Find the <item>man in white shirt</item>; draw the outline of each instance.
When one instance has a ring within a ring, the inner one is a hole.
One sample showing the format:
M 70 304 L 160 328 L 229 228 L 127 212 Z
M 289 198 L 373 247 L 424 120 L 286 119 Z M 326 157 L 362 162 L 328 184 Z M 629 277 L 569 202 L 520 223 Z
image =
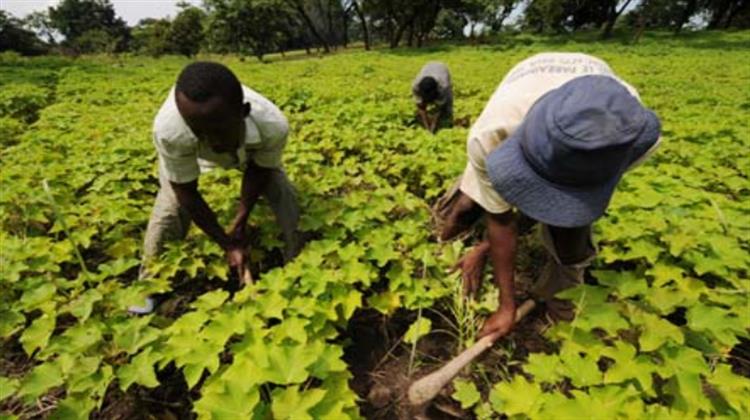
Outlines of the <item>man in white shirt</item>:
M 294 189 L 283 171 L 282 153 L 286 143 L 289 126 L 282 112 L 270 101 L 241 83 L 228 67 L 212 62 L 195 62 L 184 68 L 155 118 L 153 130 L 153 141 L 158 153 L 160 187 L 148 225 L 144 241 L 144 263 L 161 253 L 165 241 L 184 239 L 191 220 L 225 251 L 229 265 L 239 271 L 244 267 L 247 222 L 250 212 L 261 195 L 268 199 L 283 233 L 286 246 L 284 252 L 285 261 L 298 254 L 300 245 L 297 232 L 299 209 Z M 214 213 L 203 198 L 198 188 L 199 175 L 216 167 L 235 168 L 243 172 L 240 194 L 240 200 L 235 217 L 227 232 L 220 226 Z M 154 301 L 150 297 L 144 307 L 131 307 L 130 312 L 147 313 L 153 311 Z M 146 270 L 141 269 L 141 277 L 147 276 Z
M 472 127 L 467 141 L 468 163 L 454 194 L 441 200 L 444 205 L 437 213 L 444 217 L 440 239 L 448 240 L 467 230 L 484 214 L 487 226 L 487 238 L 470 251 L 456 266 L 463 271 L 464 291 L 474 294 L 480 286 L 482 272 L 488 256 L 492 264 L 494 279 L 500 289 L 500 307 L 486 322 L 481 334 L 508 332 L 513 327 L 515 308 L 513 278 L 519 216 L 540 222 L 543 243 L 550 257 L 532 291 L 536 299 L 546 303 L 552 313 L 570 315 L 570 303 L 553 298 L 557 292 L 582 282 L 584 270 L 596 254 L 591 235 L 591 224 L 604 213 L 614 190 L 623 173 L 649 155 L 658 146 L 660 123 L 655 114 L 642 106 L 634 88 L 618 78 L 604 61 L 588 55 L 576 53 L 542 53 L 522 61 L 507 74 Z

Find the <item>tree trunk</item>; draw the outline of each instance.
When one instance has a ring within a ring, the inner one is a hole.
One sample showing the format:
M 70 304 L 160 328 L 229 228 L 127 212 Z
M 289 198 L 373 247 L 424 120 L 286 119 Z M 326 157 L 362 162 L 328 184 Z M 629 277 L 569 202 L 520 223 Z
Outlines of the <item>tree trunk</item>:
M 407 28 L 413 25 L 415 19 L 418 12 L 416 8 L 412 15 L 402 24 L 397 28 L 395 33 L 391 39 L 390 48 L 396 48 L 399 44 L 404 33 Z
M 342 30 L 343 28 L 342 37 L 342 41 L 344 48 L 348 48 L 349 38 L 348 33 L 349 23 L 351 11 L 351 6 L 347 8 L 342 8 L 343 13 L 341 17 L 342 19 Z
M 334 28 L 333 7 L 332 9 L 331 4 L 334 1 L 332 0 L 328 2 L 328 7 L 326 12 L 328 23 L 328 39 L 330 44 L 334 47 L 339 44 L 339 39 L 338 34 L 335 33 Z
M 611 8 L 609 10 L 606 23 L 602 33 L 602 38 L 606 39 L 611 37 L 612 31 L 615 25 L 617 20 L 631 2 L 633 0 L 627 0 L 618 11 L 617 8 L 618 0 L 613 0 L 611 4 Z
M 320 34 L 317 30 L 312 20 L 308 15 L 304 9 L 304 5 L 297 0 L 290 0 L 294 8 L 298 12 L 308 28 L 312 34 L 318 41 L 321 45 L 325 53 L 330 53 L 330 48 L 327 42 Z
M 365 50 L 370 50 L 370 44 L 368 28 L 367 24 L 366 19 L 359 5 L 357 0 L 352 0 L 352 6 L 355 12 L 360 20 L 362 26 L 364 46 Z
M 730 10 L 725 22 L 724 27 L 725 29 L 729 29 L 733 23 L 734 19 L 739 13 L 741 11 L 746 7 L 750 6 L 750 1 L 744 0 L 739 0 L 733 4 L 730 8 Z
M 413 24 L 409 25 L 407 36 L 407 45 L 408 47 L 412 47 L 414 46 L 414 42 L 415 32 L 414 24 L 412 23 Z
M 712 14 L 707 29 L 718 29 L 725 20 L 727 13 L 731 6 L 730 4 L 730 0 L 725 0 L 718 3 L 718 5 L 712 7 Z

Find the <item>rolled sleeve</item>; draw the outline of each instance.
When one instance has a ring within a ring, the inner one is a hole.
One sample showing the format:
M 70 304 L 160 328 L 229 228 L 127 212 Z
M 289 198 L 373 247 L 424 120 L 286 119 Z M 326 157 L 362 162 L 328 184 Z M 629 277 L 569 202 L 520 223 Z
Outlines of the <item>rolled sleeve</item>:
M 511 210 L 512 206 L 503 199 L 493 187 L 486 170 L 485 160 L 490 151 L 483 148 L 480 142 L 477 138 L 470 138 L 467 144 L 467 150 L 469 159 L 461 180 L 460 190 L 478 204 L 486 211 L 493 214 L 500 214 Z
M 261 134 L 263 138 L 260 147 L 248 150 L 249 157 L 256 165 L 266 168 L 282 168 L 282 157 L 287 141 L 289 129 L 288 123 L 286 119 L 279 119 L 272 127 L 267 124 L 265 133 Z
M 412 99 L 415 104 L 416 105 L 420 105 L 424 102 L 420 95 L 414 91 L 412 93 Z
M 286 142 L 286 135 L 283 138 L 270 142 L 260 149 L 252 150 L 250 152 L 250 157 L 255 164 L 261 167 L 268 168 L 282 168 L 282 157 Z

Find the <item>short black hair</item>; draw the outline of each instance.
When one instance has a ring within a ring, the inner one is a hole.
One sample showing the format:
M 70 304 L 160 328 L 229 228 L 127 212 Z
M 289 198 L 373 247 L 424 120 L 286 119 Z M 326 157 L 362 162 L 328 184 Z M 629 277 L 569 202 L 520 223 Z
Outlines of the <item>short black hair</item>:
M 233 72 L 228 68 L 220 63 L 204 61 L 197 61 L 186 66 L 179 74 L 176 84 L 176 91 L 181 92 L 191 100 L 197 102 L 204 102 L 216 96 L 220 96 L 230 104 L 241 104 L 243 100 L 243 93 L 241 84 Z
M 426 76 L 418 83 L 417 87 L 418 93 L 424 102 L 432 102 L 437 99 L 438 95 L 438 84 L 434 77 Z

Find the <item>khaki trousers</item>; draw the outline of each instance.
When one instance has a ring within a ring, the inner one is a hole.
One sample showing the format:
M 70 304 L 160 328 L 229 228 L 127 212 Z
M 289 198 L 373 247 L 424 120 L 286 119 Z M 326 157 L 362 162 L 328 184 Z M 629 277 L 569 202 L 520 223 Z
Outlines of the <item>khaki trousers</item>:
M 143 267 L 146 261 L 159 255 L 163 251 L 165 242 L 183 240 L 187 234 L 191 222 L 190 217 L 185 210 L 180 207 L 175 194 L 168 180 L 160 173 L 159 181 L 160 186 L 147 227 L 143 247 Z M 297 230 L 300 214 L 298 202 L 294 188 L 282 169 L 274 169 L 270 175 L 269 182 L 262 194 L 269 202 L 278 224 L 281 228 L 285 243 L 284 260 L 287 261 L 295 257 L 299 252 L 301 244 Z M 146 278 L 146 271 L 142 269 L 139 278 Z

